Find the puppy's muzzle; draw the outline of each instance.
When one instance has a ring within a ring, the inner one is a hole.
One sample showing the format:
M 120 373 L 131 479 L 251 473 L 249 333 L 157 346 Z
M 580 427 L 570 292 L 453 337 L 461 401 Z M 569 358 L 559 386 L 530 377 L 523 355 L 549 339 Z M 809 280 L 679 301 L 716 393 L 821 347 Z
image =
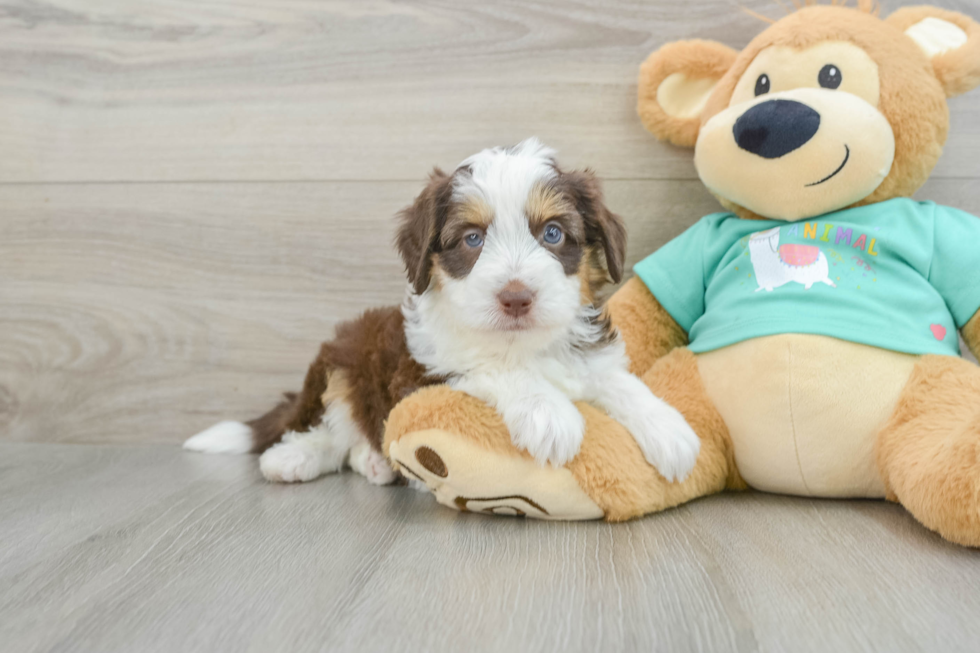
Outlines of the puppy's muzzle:
M 534 293 L 524 284 L 518 281 L 511 281 L 498 293 L 497 298 L 503 312 L 510 317 L 520 317 L 525 315 L 530 312 L 534 298 Z

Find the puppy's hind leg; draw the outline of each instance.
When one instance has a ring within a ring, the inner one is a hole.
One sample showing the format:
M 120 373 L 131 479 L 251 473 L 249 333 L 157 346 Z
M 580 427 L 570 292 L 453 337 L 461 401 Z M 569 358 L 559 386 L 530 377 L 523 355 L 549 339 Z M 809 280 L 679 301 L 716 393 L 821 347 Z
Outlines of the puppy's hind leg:
M 352 434 L 342 423 L 338 429 L 338 422 L 343 422 L 345 417 L 338 413 L 350 413 L 346 404 L 334 403 L 328 407 L 321 424 L 304 433 L 292 431 L 285 434 L 280 442 L 263 453 L 260 458 L 260 470 L 267 480 L 278 482 L 304 482 L 313 480 L 324 474 L 337 472 L 342 468 L 352 447 L 356 444 L 359 434 Z
M 331 373 L 328 388 L 322 399 L 326 407 L 319 424 L 310 427 L 304 432 L 293 430 L 284 434 L 281 441 L 264 452 L 260 458 L 260 469 L 267 480 L 279 482 L 303 482 L 312 480 L 324 474 L 336 472 L 341 469 L 351 449 L 363 436 L 353 419 L 346 399 L 347 385 L 342 370 Z

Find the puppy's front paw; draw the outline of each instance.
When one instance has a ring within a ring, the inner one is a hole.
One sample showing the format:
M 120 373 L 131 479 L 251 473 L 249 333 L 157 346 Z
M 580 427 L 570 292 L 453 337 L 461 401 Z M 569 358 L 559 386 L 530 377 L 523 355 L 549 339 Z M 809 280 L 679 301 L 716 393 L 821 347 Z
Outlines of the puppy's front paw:
M 563 466 L 575 457 L 580 449 L 584 433 L 584 419 L 571 401 L 563 401 L 538 396 L 526 398 L 504 411 L 504 417 L 511 434 L 512 443 L 519 448 L 527 450 L 540 465 L 550 464 L 556 467 Z
M 701 446 L 700 440 L 683 416 L 675 409 L 659 399 L 656 404 L 640 409 L 623 422 L 639 445 L 647 462 L 654 466 L 667 481 L 683 481 L 694 468 Z
M 305 482 L 317 478 L 321 472 L 321 459 L 319 454 L 311 448 L 295 442 L 281 442 L 264 452 L 260 458 L 260 469 L 264 477 L 269 481 L 290 483 L 295 482 Z

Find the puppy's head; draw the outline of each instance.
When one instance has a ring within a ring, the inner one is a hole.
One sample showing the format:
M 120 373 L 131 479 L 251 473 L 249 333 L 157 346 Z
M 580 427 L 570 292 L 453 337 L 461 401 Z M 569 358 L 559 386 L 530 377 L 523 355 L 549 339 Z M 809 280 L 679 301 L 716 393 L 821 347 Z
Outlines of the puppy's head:
M 450 176 L 435 169 L 427 186 L 410 207 L 402 212 L 397 244 L 415 294 L 438 293 L 456 319 L 471 328 L 486 331 L 514 331 L 555 328 L 570 324 L 584 305 L 591 304 L 596 290 L 610 280 L 617 283 L 622 277 L 626 243 L 624 223 L 605 206 L 597 179 L 592 172 L 562 172 L 554 160 L 554 152 L 532 138 L 514 147 L 488 149 L 464 161 Z

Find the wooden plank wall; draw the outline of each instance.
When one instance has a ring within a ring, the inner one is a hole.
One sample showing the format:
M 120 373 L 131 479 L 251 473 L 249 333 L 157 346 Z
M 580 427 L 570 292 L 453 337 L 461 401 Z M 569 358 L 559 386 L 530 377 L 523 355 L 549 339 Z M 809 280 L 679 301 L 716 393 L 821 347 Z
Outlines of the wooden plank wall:
M 644 57 L 666 41 L 699 36 L 741 47 L 764 26 L 739 6 L 777 17 L 783 11 L 775 2 L 737 1 L 428 2 L 269 0 L 230 3 L 205 0 L 6 1 L 0 2 L 0 438 L 25 441 L 92 442 L 175 442 L 223 417 L 248 417 L 267 406 L 279 391 L 297 387 L 319 341 L 330 336 L 335 323 L 374 305 L 397 302 L 405 285 L 392 246 L 392 214 L 411 200 L 432 165 L 448 167 L 485 146 L 512 143 L 534 134 L 558 149 L 566 166 L 591 166 L 604 178 L 611 206 L 628 220 L 631 264 L 718 206 L 697 180 L 689 152 L 654 142 L 635 117 L 636 71 Z M 952 138 L 931 182 L 918 195 L 980 214 L 980 93 L 952 101 Z M 980 15 L 977 1 L 942 0 L 942 6 Z

